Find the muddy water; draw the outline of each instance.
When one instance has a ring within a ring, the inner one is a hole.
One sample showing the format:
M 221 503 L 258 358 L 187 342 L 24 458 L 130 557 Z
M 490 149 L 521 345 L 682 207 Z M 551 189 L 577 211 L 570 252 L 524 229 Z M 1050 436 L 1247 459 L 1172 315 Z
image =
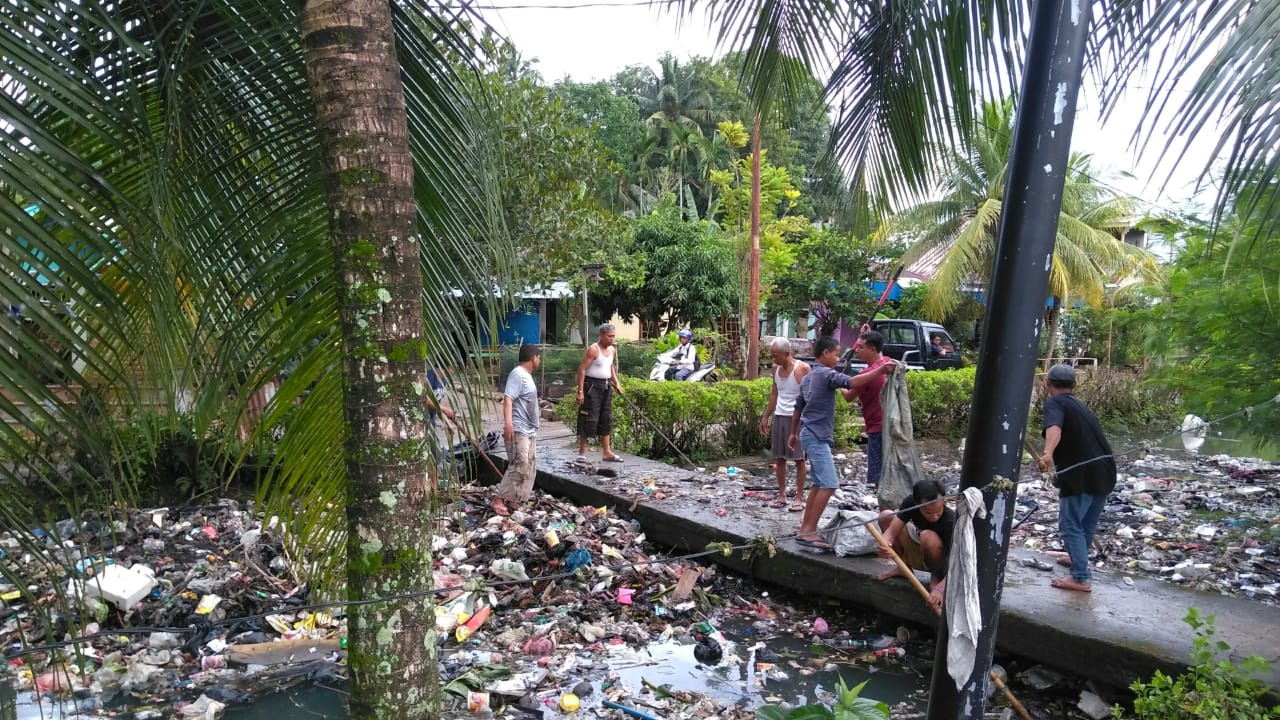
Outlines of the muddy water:
M 765 644 L 776 656 L 770 664 L 759 663 L 752 649 L 759 641 L 749 625 L 722 627 L 724 658 L 713 666 L 704 665 L 694 658 L 694 645 L 671 642 L 652 644 L 638 649 L 622 646 L 612 649 L 604 660 L 608 667 L 607 683 L 624 685 L 639 693 L 645 686 L 656 686 L 671 692 L 690 692 L 705 695 L 746 710 L 768 702 L 812 703 L 828 697 L 842 679 L 850 687 L 869 680 L 863 695 L 902 709 L 923 709 L 929 682 L 928 661 L 932 659 L 933 642 L 907 642 L 901 657 L 875 658 L 812 646 L 809 639 L 787 636 L 770 638 Z M 264 696 L 248 706 L 228 708 L 225 720 L 305 720 L 309 718 L 346 719 L 344 687 L 301 686 Z M 582 699 L 582 710 L 576 717 L 591 717 L 602 696 L 602 681 L 596 678 L 592 695 Z M 543 720 L 568 717 L 549 707 L 542 711 Z M 559 690 L 552 690 L 539 694 L 550 706 L 558 698 Z M 462 708 L 445 715 L 452 718 L 475 717 Z M 883 636 L 872 633 L 854 636 L 878 640 Z M 666 717 L 662 712 L 648 710 L 654 717 Z

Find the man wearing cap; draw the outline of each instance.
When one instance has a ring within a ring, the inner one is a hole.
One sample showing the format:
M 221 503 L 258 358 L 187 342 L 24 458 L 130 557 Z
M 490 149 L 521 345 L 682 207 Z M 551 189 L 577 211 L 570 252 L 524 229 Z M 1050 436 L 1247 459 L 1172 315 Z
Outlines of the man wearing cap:
M 1073 395 L 1076 379 L 1075 368 L 1059 363 L 1051 367 L 1046 374 L 1046 389 L 1049 397 L 1043 406 L 1045 450 L 1039 463 L 1042 470 L 1056 469 L 1060 496 L 1059 509 L 1059 533 L 1067 554 L 1058 563 L 1070 566 L 1070 576 L 1054 578 L 1051 585 L 1060 589 L 1084 592 L 1091 592 L 1091 576 L 1089 553 L 1107 497 L 1116 486 L 1117 472 L 1113 452 L 1094 413 Z
M 681 329 L 678 333 L 678 339 L 679 343 L 676 347 L 660 356 L 660 360 L 670 366 L 667 373 L 667 379 L 683 381 L 698 368 L 696 345 L 691 344 L 692 332 L 688 329 Z

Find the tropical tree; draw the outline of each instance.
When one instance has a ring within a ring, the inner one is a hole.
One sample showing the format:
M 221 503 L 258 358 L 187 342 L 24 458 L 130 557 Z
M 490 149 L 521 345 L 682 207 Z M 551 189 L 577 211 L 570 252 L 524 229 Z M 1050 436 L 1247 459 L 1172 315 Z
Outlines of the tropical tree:
M 486 99 L 481 121 L 494 161 L 507 240 L 515 247 L 517 262 L 510 280 L 513 284 L 545 287 L 556 280 L 577 276 L 583 263 L 612 264 L 627 244 L 627 229 L 620 216 L 605 207 L 596 190 L 618 175 L 618 167 L 609 160 L 606 148 L 591 130 L 577 123 L 561 97 L 527 77 L 508 78 L 498 71 L 515 51 L 506 45 L 497 48 L 489 64 L 494 70 L 474 77 L 475 94 Z M 484 244 L 489 239 L 480 234 L 474 241 Z
M 615 211 L 623 209 L 622 200 L 627 194 L 629 179 L 636 176 L 638 160 L 645 137 L 639 107 L 632 98 L 617 94 L 609 83 L 603 81 L 589 84 L 578 83 L 565 79 L 553 86 L 552 91 L 563 103 L 568 121 L 589 131 L 604 147 L 608 158 L 618 171 L 598 181 L 598 192 Z
M 811 312 L 815 317 L 818 336 L 834 335 L 840 321 L 846 319 L 856 323 L 874 308 L 874 299 L 867 283 L 875 267 L 883 265 L 885 248 L 880 243 L 873 243 L 834 231 L 822 230 L 813 232 L 796 245 L 794 264 L 777 278 L 775 291 L 768 299 L 767 308 L 775 315 L 787 317 L 807 317 Z
M 907 264 L 940 247 L 946 252 L 928 289 L 923 309 L 925 316 L 942 321 L 956 306 L 966 285 L 985 282 L 994 254 L 1012 133 L 1013 101 L 985 104 L 982 124 L 978 127 L 972 143 L 962 151 L 945 153 L 938 198 L 911 206 L 893 218 L 890 226 L 915 238 L 902 260 Z M 1069 298 L 1077 298 L 1097 307 L 1102 301 L 1107 283 L 1131 275 L 1158 282 L 1159 270 L 1154 258 L 1144 250 L 1120 241 L 1122 234 L 1134 221 L 1134 202 L 1095 182 L 1087 155 L 1073 154 L 1069 164 L 1048 288 L 1056 309 Z M 1056 328 L 1056 316 L 1050 322 Z
M 1170 271 L 1167 293 L 1146 311 L 1146 322 L 1160 331 L 1148 333 L 1144 356 L 1155 358 L 1155 380 L 1178 390 L 1190 410 L 1209 417 L 1231 413 L 1243 407 L 1259 405 L 1258 411 L 1245 417 L 1255 437 L 1274 438 L 1280 435 L 1280 402 L 1264 402 L 1280 396 L 1280 288 L 1275 281 L 1280 272 L 1280 236 L 1258 209 L 1272 202 L 1280 185 L 1275 179 L 1259 179 L 1246 186 L 1217 221 L 1192 215 L 1155 221 L 1149 226 L 1169 240 L 1179 253 Z M 1257 177 L 1267 178 L 1262 169 Z
M 614 76 L 611 82 L 620 95 L 631 98 L 639 106 L 641 118 L 647 118 L 663 110 L 664 102 L 673 102 L 675 111 L 680 115 L 688 117 L 698 124 L 705 135 L 710 134 L 720 117 L 714 106 L 713 85 L 707 64 L 694 61 L 683 65 L 673 54 L 667 53 L 659 58 L 657 73 L 650 66 L 636 65 L 625 68 Z
M 811 230 L 809 218 L 794 212 L 802 196 L 788 171 L 771 163 L 766 152 L 761 162 L 760 200 L 761 298 L 769 295 L 776 279 L 792 265 L 797 255 L 793 241 L 801 240 Z M 753 170 L 752 158 L 739 158 L 731 167 L 710 172 L 710 181 L 717 191 L 716 219 L 723 229 L 738 238 L 745 277 L 752 209 L 751 177 Z M 739 126 L 725 127 L 732 135 Z
M 655 211 L 631 221 L 635 254 L 643 259 L 643 281 L 638 283 L 620 283 L 608 278 L 592 296 L 592 306 L 607 314 L 616 314 L 624 318 L 637 317 L 646 335 L 656 336 L 661 319 L 666 316 L 671 326 L 686 324 L 705 326 L 736 310 L 741 297 L 735 242 L 721 233 L 709 221 L 685 221 L 669 194 Z
M 159 428 L 189 422 L 201 440 L 233 447 L 249 398 L 288 372 L 267 411 L 266 426 L 288 423 L 262 497 L 285 521 L 285 553 L 313 588 L 337 588 L 346 567 L 348 596 L 420 591 L 430 583 L 430 542 L 420 533 L 432 507 L 422 485 L 427 469 L 420 386 L 425 362 L 456 365 L 470 334 L 450 291 L 488 289 L 501 244 L 477 246 L 469 238 L 491 215 L 493 192 L 475 153 L 474 109 L 454 68 L 476 45 L 434 7 L 367 1 L 293 3 L 178 0 L 66 3 L 38 0 L 0 8 L 0 47 L 6 139 L 0 184 L 7 229 L 0 237 L 0 291 L 21 317 L 5 329 L 0 404 L 13 421 L 0 435 L 0 516 L 7 528 L 41 527 L 96 504 L 136 505 L 138 466 L 124 456 L 122 424 L 159 410 Z M 420 598 L 357 606 L 351 614 L 354 716 L 433 715 L 437 687 L 430 603 Z

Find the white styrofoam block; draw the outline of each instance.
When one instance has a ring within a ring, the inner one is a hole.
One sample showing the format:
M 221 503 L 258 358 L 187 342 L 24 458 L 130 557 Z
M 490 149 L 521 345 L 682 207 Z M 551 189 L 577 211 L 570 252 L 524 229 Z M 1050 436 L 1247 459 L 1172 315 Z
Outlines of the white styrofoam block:
M 127 611 L 149 594 L 155 586 L 156 580 L 147 573 L 124 568 L 119 565 L 108 565 L 102 571 L 84 582 L 84 595 L 88 598 L 99 597 L 123 610 Z

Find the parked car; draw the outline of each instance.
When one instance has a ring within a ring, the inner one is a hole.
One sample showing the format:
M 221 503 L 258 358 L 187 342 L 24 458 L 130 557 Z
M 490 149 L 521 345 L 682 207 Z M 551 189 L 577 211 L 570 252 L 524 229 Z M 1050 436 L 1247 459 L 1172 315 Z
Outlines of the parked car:
M 887 356 L 905 363 L 909 370 L 929 370 L 956 369 L 962 366 L 959 345 L 945 328 L 939 324 L 913 319 L 887 319 L 871 321 L 872 328 L 884 335 L 883 353 Z M 843 354 L 836 368 L 848 374 L 854 374 L 866 367 L 865 363 L 860 362 L 849 347 Z
M 962 364 L 959 345 L 945 328 L 939 324 L 913 319 L 888 319 L 872 321 L 872 327 L 884 336 L 883 352 L 887 356 L 905 363 L 909 370 L 932 370 L 961 368 Z M 837 362 L 836 369 L 848 374 L 855 374 L 865 368 L 866 364 L 859 361 L 851 349 L 847 348 Z M 796 356 L 802 360 L 813 363 L 813 356 Z

